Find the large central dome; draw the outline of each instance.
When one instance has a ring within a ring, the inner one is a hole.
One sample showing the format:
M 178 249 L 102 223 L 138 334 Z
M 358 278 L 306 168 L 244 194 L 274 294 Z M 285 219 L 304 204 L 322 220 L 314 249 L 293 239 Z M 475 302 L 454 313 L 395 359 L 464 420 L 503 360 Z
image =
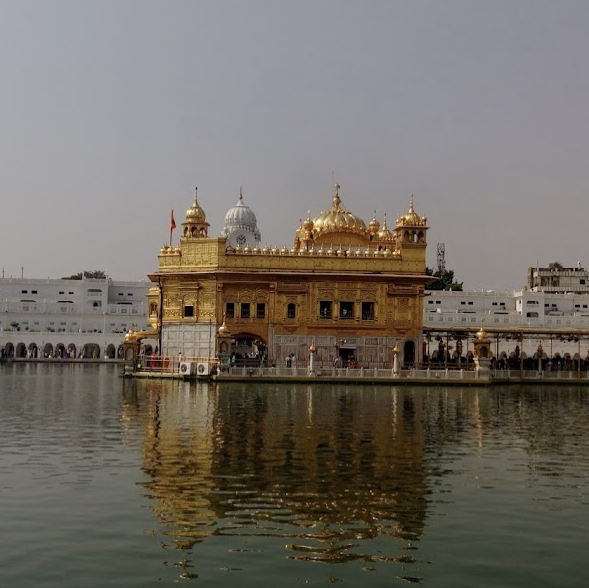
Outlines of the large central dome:
M 323 211 L 314 221 L 314 232 L 317 238 L 322 234 L 329 232 L 356 232 L 365 235 L 367 231 L 365 221 L 341 207 L 341 200 L 339 196 L 340 184 L 335 184 L 334 188 L 333 205 L 331 209 Z

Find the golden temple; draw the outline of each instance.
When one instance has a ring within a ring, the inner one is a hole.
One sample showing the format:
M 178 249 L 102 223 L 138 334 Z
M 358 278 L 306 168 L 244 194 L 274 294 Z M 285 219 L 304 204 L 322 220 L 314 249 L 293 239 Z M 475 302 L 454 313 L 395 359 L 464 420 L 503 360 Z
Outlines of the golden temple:
M 170 357 L 199 358 L 214 362 L 222 355 L 264 361 L 268 365 L 284 365 L 286 357 L 303 362 L 309 359 L 309 348 L 313 344 L 319 364 L 330 362 L 377 368 L 392 366 L 394 348 L 399 349 L 399 360 L 406 365 L 421 361 L 424 284 L 431 278 L 425 275 L 427 219 L 415 213 L 412 197 L 408 211 L 397 218 L 394 228 L 389 230 L 385 216 L 382 225 L 375 215 L 369 223 L 344 208 L 340 195 L 340 185 L 334 184 L 331 206 L 312 219 L 310 212 L 295 230 L 293 247 L 260 247 L 260 236 L 255 215 L 244 203 L 241 191 L 236 205 L 227 212 L 221 236 L 211 238 L 205 212 L 196 198 L 186 213 L 178 248 L 166 244 L 160 251 L 158 271 L 148 276 L 154 285 L 149 291 L 149 322 L 158 333 L 161 355 Z

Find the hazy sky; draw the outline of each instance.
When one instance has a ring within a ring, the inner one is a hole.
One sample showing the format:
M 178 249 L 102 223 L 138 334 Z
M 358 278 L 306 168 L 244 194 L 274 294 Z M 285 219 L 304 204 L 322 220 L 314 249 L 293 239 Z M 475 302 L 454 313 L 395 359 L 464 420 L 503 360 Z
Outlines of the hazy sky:
M 515 289 L 524 285 L 527 266 L 552 262 L 589 267 L 587 188 L 589 184 L 589 6 L 588 0 L 383 0 L 107 1 L 0 0 L 0 256 L 6 276 L 57 278 L 86 269 L 102 269 L 114 279 L 142 279 L 157 268 L 157 252 L 169 239 L 169 210 L 174 209 L 178 228 L 199 187 L 199 201 L 206 213 L 211 235 L 220 235 L 225 212 L 236 203 L 242 185 L 245 203 L 256 213 L 263 244 L 291 247 L 298 219 L 331 207 L 332 177 L 341 184 L 342 205 L 369 222 L 375 209 L 380 220 L 386 211 L 390 224 L 407 209 L 413 193 L 416 212 L 429 217 L 428 265 L 436 264 L 436 243 L 445 242 L 446 264 L 469 289 Z

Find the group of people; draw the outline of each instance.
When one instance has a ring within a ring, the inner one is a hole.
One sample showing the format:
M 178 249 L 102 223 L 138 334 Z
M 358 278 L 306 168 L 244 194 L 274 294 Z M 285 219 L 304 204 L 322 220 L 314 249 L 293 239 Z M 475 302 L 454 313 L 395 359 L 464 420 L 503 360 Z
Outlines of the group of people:
M 287 368 L 296 367 L 296 358 L 295 354 L 291 352 L 286 356 L 285 360 L 286 366 Z

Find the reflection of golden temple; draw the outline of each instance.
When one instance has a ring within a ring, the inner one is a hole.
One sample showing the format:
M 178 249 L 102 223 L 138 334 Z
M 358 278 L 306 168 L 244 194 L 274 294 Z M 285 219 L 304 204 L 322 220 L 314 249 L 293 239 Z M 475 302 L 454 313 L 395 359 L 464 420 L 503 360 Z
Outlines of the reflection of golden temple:
M 421 360 L 420 340 L 423 315 L 423 285 L 429 278 L 425 275 L 427 219 L 418 215 L 411 200 L 409 211 L 399 217 L 393 230 L 387 228 L 386 215 L 382 227 L 375 215 L 368 225 L 359 217 L 344 208 L 340 196 L 340 186 L 335 184 L 331 206 L 312 220 L 310 212 L 296 230 L 293 248 L 261 247 L 255 214 L 245 205 L 241 191 L 238 203 L 227 213 L 221 237 L 210 237 L 206 215 L 197 200 L 187 212 L 178 248 L 166 244 L 159 252 L 159 270 L 149 276 L 154 284 L 149 293 L 149 322 L 159 331 L 162 355 L 206 358 L 219 357 L 219 328 L 232 334 L 232 351 L 246 357 L 261 356 L 275 364 L 291 353 L 302 362 L 308 362 L 310 343 L 316 345 L 316 362 L 332 362 L 338 353 L 342 360 L 352 359 L 357 367 L 392 367 L 392 347 L 398 344 L 400 363 L 412 363 Z M 346 347 L 336 344 L 346 339 Z
M 147 398 L 144 421 L 144 471 L 149 478 L 143 485 L 167 542 L 184 550 L 214 534 L 261 535 L 271 526 L 273 536 L 287 539 L 294 558 L 337 562 L 370 557 L 370 540 L 380 536 L 393 536 L 412 541 L 423 535 L 427 506 L 427 473 L 423 465 L 424 442 L 422 429 L 416 424 L 424 418 L 423 401 L 417 403 L 412 392 L 395 391 L 363 397 L 361 412 L 353 410 L 358 401 L 356 387 L 329 386 L 316 395 L 311 387 L 300 385 L 261 390 L 246 384 L 231 385 L 185 384 L 183 389 L 171 390 L 170 382 L 132 381 L 140 396 Z M 355 556 L 349 553 L 349 540 L 364 541 Z

